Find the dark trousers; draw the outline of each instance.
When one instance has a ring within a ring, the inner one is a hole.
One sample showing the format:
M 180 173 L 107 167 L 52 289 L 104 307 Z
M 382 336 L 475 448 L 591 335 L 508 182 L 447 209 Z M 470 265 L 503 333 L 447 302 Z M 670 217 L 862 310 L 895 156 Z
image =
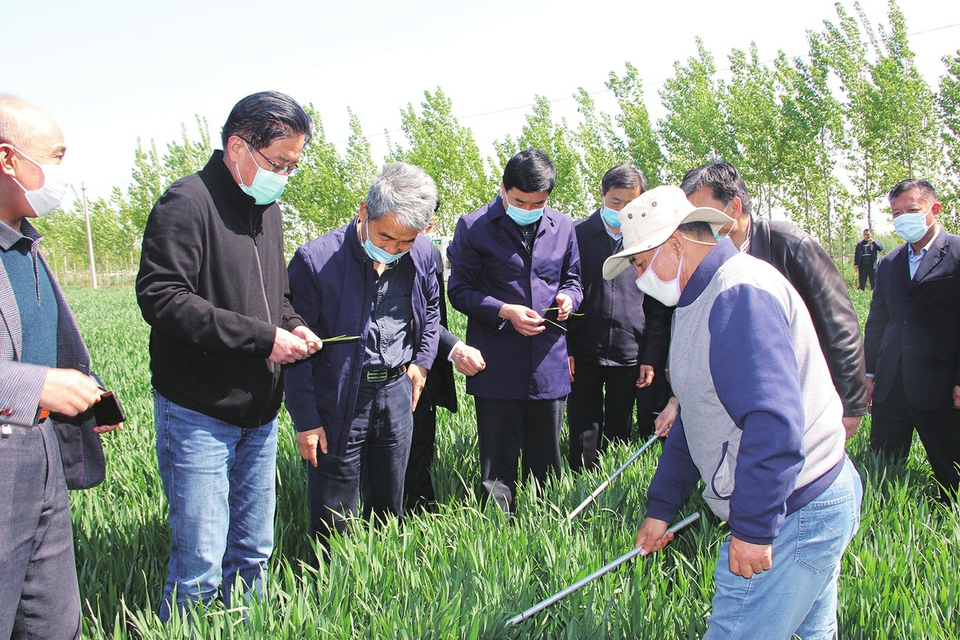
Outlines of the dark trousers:
M 47 420 L 35 427 L 12 427 L 11 433 L 0 438 L 0 582 L 0 638 L 23 638 L 66 639 L 78 638 L 80 631 L 80 603 L 74 553 L 69 502 L 57 440 L 51 422 Z
M 868 278 L 870 284 L 871 290 L 875 289 L 875 271 L 873 263 L 868 263 L 870 264 L 859 265 L 858 273 L 859 275 L 859 290 L 864 291 Z
M 512 512 L 515 508 L 515 496 L 518 479 L 518 461 L 522 464 L 523 478 L 531 474 L 542 484 L 550 472 L 559 475 L 561 470 L 561 459 L 559 447 L 559 434 L 564 412 L 565 398 L 550 400 L 522 400 L 475 397 L 479 442 L 482 499 L 484 503 L 492 497 L 503 510 Z
M 413 429 L 408 462 L 405 475 L 403 497 L 405 513 L 426 509 L 430 509 L 435 502 L 435 493 L 431 476 L 432 463 L 435 453 L 436 431 L 436 406 L 427 398 L 421 395 L 416 409 L 413 414 Z
M 630 437 L 633 421 L 633 413 L 636 397 L 636 383 L 639 373 L 639 366 L 617 367 L 603 366 L 577 361 L 567 408 L 570 437 L 568 459 L 571 470 L 577 472 L 584 468 L 590 469 L 597 466 L 599 453 L 607 440 L 627 441 Z
M 413 426 L 412 401 L 412 384 L 408 375 L 402 374 L 397 378 L 381 383 L 360 382 L 355 414 L 351 425 L 345 454 L 339 457 L 331 450 L 336 444 L 330 443 L 330 454 L 318 454 L 318 467 L 307 465 L 311 531 L 325 543 L 333 528 L 342 534 L 346 529 L 347 519 L 357 513 L 359 493 L 363 497 L 364 517 L 394 515 L 402 519 L 402 491 Z
M 895 462 L 902 464 L 909 454 L 914 429 L 916 430 L 925 449 L 937 482 L 941 485 L 940 494 L 941 500 L 948 502 L 957 492 L 960 485 L 960 476 L 957 466 L 960 461 L 960 410 L 950 409 L 931 411 L 922 411 L 914 408 L 906 400 L 903 383 L 902 367 L 898 367 L 891 391 L 882 403 L 874 403 L 871 424 L 870 449 L 892 456 Z

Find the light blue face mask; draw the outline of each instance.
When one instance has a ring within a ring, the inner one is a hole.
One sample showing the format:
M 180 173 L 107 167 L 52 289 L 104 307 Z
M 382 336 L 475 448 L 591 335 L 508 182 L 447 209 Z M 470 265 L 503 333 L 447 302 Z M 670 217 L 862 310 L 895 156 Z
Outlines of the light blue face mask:
M 257 164 L 257 171 L 251 185 L 248 186 L 243 184 L 242 179 L 238 165 L 237 166 L 238 175 L 241 176 L 240 188 L 248 195 L 254 198 L 257 205 L 264 205 L 269 204 L 277 200 L 284 190 L 289 177 L 265 170 Z M 245 144 L 252 158 L 253 155 L 249 145 L 245 141 Z
M 604 221 L 611 227 L 615 229 L 621 229 L 621 224 L 619 220 L 619 212 L 611 209 L 605 205 L 603 207 L 602 214 Z
M 505 194 L 501 194 L 503 202 L 507 205 L 506 214 L 519 225 L 523 226 L 535 223 L 541 218 L 544 210 L 543 207 L 533 210 L 526 210 L 516 207 L 508 202 Z
M 369 216 L 365 221 L 367 239 L 363 242 L 362 247 L 369 258 L 375 262 L 390 265 L 397 261 L 410 251 L 402 251 L 396 254 L 391 254 L 373 244 L 369 236 Z
M 899 215 L 893 219 L 896 232 L 906 241 L 912 243 L 916 242 L 922 239 L 930 227 L 926 223 L 926 219 L 927 213 L 919 212 L 917 213 L 906 213 Z

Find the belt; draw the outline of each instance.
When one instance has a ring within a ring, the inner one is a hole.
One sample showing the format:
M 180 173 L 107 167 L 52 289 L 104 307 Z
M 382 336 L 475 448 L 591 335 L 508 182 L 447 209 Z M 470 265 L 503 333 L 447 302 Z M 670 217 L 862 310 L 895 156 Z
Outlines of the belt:
M 396 378 L 405 373 L 406 366 L 392 368 L 375 370 L 368 370 L 362 373 L 362 380 L 373 383 L 378 383 L 388 381 Z

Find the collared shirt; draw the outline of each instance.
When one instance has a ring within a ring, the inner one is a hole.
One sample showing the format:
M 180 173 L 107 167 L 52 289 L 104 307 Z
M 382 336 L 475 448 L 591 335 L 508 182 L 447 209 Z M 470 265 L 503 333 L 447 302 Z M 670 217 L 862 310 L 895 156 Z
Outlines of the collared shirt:
M 742 253 L 749 253 L 749 249 L 751 241 L 751 236 L 752 228 L 753 224 L 752 217 L 748 217 L 748 227 L 746 233 L 744 242 L 739 246 L 739 251 Z
M 23 234 L 0 222 L 0 255 L 14 294 L 23 328 L 20 361 L 50 367 L 57 367 L 57 328 L 59 316 L 58 304 L 49 275 L 39 259 L 39 245 L 42 238 L 27 222 L 21 226 Z
M 398 367 L 410 362 L 413 357 L 413 349 L 412 338 L 409 334 L 413 319 L 412 297 L 415 269 L 412 260 L 405 256 L 386 269 L 377 279 L 375 295 L 371 303 L 372 307 L 370 329 L 367 337 L 363 370 L 375 370 Z
M 914 254 L 913 245 L 907 242 L 907 252 L 910 279 L 913 279 L 921 263 L 929 248 L 940 233 L 939 225 L 934 235 L 926 245 L 921 250 L 919 255 Z

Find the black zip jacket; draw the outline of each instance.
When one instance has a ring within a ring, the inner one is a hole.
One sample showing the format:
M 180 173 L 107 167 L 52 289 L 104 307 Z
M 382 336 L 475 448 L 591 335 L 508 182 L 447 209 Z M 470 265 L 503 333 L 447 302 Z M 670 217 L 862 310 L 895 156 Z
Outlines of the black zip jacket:
M 184 407 L 246 429 L 264 424 L 276 417 L 282 401 L 282 367 L 270 361 L 277 326 L 290 330 L 306 323 L 292 310 L 284 255 L 281 212 L 277 203 L 260 206 L 240 189 L 224 163 L 222 151 L 216 151 L 201 171 L 173 183 L 155 205 L 145 227 L 136 291 L 142 315 L 151 328 L 150 343 L 152 385 L 164 398 Z
M 790 223 L 753 218 L 750 230 L 750 245 L 746 252 L 769 263 L 782 273 L 798 292 L 804 301 L 812 319 L 836 389 L 843 403 L 845 418 L 865 415 L 868 410 L 865 380 L 865 361 L 858 319 L 845 283 L 835 264 L 820 244 L 811 236 Z

